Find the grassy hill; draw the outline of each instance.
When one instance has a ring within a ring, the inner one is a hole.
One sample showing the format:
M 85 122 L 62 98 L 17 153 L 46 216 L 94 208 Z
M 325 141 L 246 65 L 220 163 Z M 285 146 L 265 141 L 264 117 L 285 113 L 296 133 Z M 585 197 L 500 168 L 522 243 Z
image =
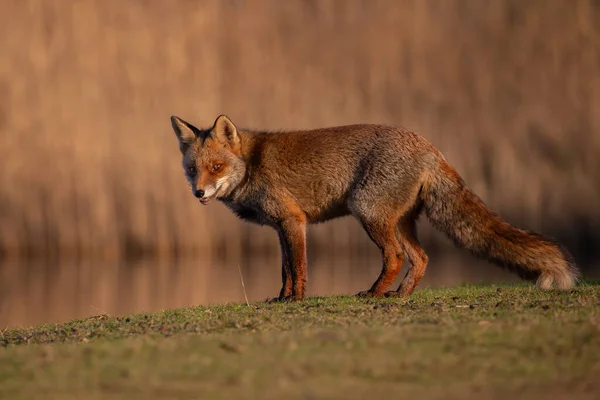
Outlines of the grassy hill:
M 181 399 L 282 398 L 315 399 L 405 398 L 416 396 L 422 399 L 507 398 L 594 399 L 600 389 L 600 288 L 597 282 L 588 282 L 571 291 L 563 292 L 542 292 L 529 285 L 481 286 L 418 290 L 409 299 L 360 299 L 352 297 L 311 298 L 301 303 L 275 304 L 260 303 L 207 306 L 117 317 L 104 315 L 60 324 L 4 331 L 0 335 L 0 399 L 101 399 L 108 398 Z

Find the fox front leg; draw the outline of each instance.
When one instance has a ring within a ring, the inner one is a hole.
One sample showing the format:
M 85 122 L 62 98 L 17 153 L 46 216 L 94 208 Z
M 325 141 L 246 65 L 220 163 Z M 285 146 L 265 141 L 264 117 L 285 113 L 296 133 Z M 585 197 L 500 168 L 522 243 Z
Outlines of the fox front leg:
M 286 272 L 281 293 L 285 296 L 280 300 L 290 300 L 299 301 L 304 299 L 305 295 L 305 288 L 307 277 L 306 236 L 306 220 L 302 217 L 294 217 L 283 221 L 278 229 L 282 246 L 282 267 Z M 287 287 L 291 288 L 291 293 L 288 293 Z M 289 268 L 284 268 L 286 264 Z
M 292 284 L 291 263 L 289 249 L 286 243 L 285 235 L 281 229 L 279 229 L 278 234 L 280 246 L 282 265 L 282 288 L 279 295 L 279 300 L 284 300 L 292 296 Z

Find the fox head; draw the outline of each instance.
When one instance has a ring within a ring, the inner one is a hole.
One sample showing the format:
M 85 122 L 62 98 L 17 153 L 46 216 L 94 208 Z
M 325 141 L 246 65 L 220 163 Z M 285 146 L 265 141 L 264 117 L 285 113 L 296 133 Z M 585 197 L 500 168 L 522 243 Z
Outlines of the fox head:
M 204 205 L 208 204 L 211 200 L 228 196 L 242 181 L 246 172 L 245 164 L 241 157 L 241 141 L 236 127 L 227 116 L 221 115 L 215 121 L 212 128 L 204 130 L 199 129 L 187 122 L 175 116 L 171 117 L 172 127 L 178 139 L 180 150 L 183 156 L 183 168 L 194 195 Z

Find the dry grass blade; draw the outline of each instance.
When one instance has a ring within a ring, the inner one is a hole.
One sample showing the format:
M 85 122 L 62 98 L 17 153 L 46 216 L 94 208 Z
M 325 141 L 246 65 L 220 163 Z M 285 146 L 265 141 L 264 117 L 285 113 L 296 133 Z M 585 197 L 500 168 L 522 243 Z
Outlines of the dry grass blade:
M 250 305 L 248 299 L 244 282 L 241 270 L 239 264 L 237 266 L 239 274 L 242 287 L 246 304 L 247 305 L 249 306 Z

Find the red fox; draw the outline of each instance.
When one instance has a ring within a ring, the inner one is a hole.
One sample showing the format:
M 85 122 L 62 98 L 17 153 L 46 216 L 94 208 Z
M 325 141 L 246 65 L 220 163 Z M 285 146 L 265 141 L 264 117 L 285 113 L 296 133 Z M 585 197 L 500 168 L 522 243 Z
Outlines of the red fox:
M 332 127 L 308 131 L 264 132 L 237 128 L 227 116 L 221 114 L 210 129 L 200 129 L 175 116 L 170 118 L 183 158 L 183 167 L 194 194 L 204 206 L 216 198 L 244 220 L 273 227 L 278 233 L 282 259 L 282 287 L 278 300 L 300 300 L 304 299 L 307 274 L 306 241 L 306 225 L 349 215 L 358 219 L 370 238 L 380 249 L 383 260 L 382 271 L 370 289 L 356 295 L 373 297 L 410 295 L 425 273 L 428 259 L 417 238 L 416 221 L 423 210 L 435 227 L 448 235 L 457 246 L 508 269 L 526 280 L 535 281 L 541 289 L 566 289 L 575 285 L 581 274 L 569 252 L 559 244 L 538 234 L 514 227 L 487 208 L 480 198 L 467 188 L 464 181 L 438 150 L 422 136 L 403 128 L 366 124 Z M 409 262 L 409 269 L 396 291 L 387 291 L 401 268 L 405 256 Z

